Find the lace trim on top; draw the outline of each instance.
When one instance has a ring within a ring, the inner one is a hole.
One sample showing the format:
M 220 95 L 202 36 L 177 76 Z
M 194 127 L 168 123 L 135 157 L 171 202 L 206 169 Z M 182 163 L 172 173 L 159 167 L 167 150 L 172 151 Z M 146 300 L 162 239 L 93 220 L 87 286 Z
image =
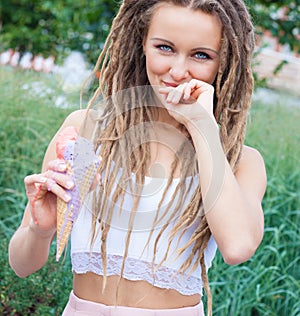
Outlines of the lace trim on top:
M 126 260 L 123 276 L 125 278 L 133 281 L 140 280 L 148 282 L 154 286 L 166 289 L 173 289 L 184 295 L 202 294 L 202 283 L 200 277 L 198 278 L 181 274 L 174 270 L 164 266 L 161 266 L 155 270 L 155 278 L 153 277 L 152 270 L 152 263 L 129 257 Z M 103 266 L 101 257 L 99 253 L 91 252 L 93 253 L 85 252 L 72 253 L 72 266 L 73 272 L 80 274 L 90 272 L 95 273 L 99 275 L 103 275 Z M 107 276 L 117 275 L 121 275 L 121 268 L 123 260 L 123 257 L 119 255 L 109 254 L 107 257 Z

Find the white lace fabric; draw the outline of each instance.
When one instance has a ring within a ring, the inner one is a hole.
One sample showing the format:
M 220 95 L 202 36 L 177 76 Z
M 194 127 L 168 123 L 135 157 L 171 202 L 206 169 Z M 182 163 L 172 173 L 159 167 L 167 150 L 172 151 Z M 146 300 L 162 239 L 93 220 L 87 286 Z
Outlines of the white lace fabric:
M 140 280 L 145 281 L 156 287 L 167 289 L 173 289 L 184 295 L 202 294 L 202 284 L 200 276 L 197 278 L 193 276 L 184 275 L 163 265 L 159 267 L 155 266 L 155 274 L 153 275 L 152 263 L 131 257 L 128 257 L 126 260 L 123 277 L 129 280 L 135 281 Z M 100 254 L 95 252 L 74 252 L 71 257 L 72 261 L 73 272 L 80 274 L 91 272 L 95 273 L 99 275 L 103 275 L 103 269 L 102 260 Z M 107 259 L 107 276 L 117 275 L 121 275 L 121 268 L 123 260 L 123 256 L 112 254 L 108 254 Z
M 159 207 L 168 180 L 147 177 L 135 216 L 128 247 L 128 255 L 126 259 L 123 277 L 129 280 L 141 280 L 160 288 L 173 289 L 184 295 L 202 294 L 201 268 L 199 263 L 194 271 L 189 274 L 190 270 L 185 274 L 177 273 L 193 251 L 194 242 L 178 256 L 178 250 L 188 244 L 195 230 L 199 224 L 200 219 L 188 228 L 183 234 L 179 233 L 174 236 L 172 243 L 168 245 L 172 227 L 172 223 L 162 232 L 156 245 L 162 226 L 166 223 L 162 221 L 154 225 L 155 216 L 164 214 L 165 210 L 169 210 L 164 218 L 168 219 L 171 215 L 177 202 L 178 195 L 174 196 L 178 182 L 173 181 L 164 198 L 164 203 Z M 73 271 L 80 274 L 90 272 L 103 276 L 103 268 L 101 256 L 99 252 L 101 248 L 101 234 L 100 223 L 96 223 L 95 231 L 98 232 L 91 248 L 91 237 L 93 217 L 92 193 L 86 200 L 72 229 L 71 238 L 71 254 Z M 106 240 L 107 254 L 107 276 L 115 275 L 120 276 L 126 245 L 128 230 L 128 225 L 134 201 L 130 190 L 126 190 L 123 203 L 121 208 L 118 202 L 112 202 L 114 199 L 109 198 L 108 205 L 112 203 L 110 227 Z M 217 246 L 212 236 L 204 252 L 205 270 L 209 269 L 216 252 Z M 187 181 L 187 187 L 191 181 L 192 188 L 185 196 L 182 206 L 182 212 L 189 203 L 196 188 L 198 182 L 189 177 Z M 153 270 L 152 263 L 155 248 L 155 265 Z M 196 255 L 192 261 L 192 266 L 197 259 Z M 166 250 L 169 245 L 169 251 L 166 259 Z M 163 265 L 157 265 L 164 260 Z

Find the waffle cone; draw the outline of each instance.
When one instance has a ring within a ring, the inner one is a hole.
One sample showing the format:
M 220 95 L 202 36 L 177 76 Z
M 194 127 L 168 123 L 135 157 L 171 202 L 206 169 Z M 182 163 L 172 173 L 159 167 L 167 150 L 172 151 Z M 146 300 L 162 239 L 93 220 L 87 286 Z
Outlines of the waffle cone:
M 96 169 L 94 164 L 92 164 L 88 169 L 85 174 L 80 185 L 80 201 L 82 202 L 86 196 L 89 191 L 91 190 L 91 186 L 94 179 Z
M 68 242 L 69 237 L 72 229 L 73 224 L 72 221 L 67 221 L 65 224 L 65 213 L 67 208 L 67 204 L 62 200 L 60 198 L 57 202 L 57 244 L 56 259 L 58 262 Z
M 84 171 L 83 175 L 81 182 L 77 181 L 76 186 L 79 190 L 77 191 L 80 196 L 74 196 L 68 204 L 59 198 L 57 200 L 57 244 L 56 259 L 58 262 L 67 244 L 72 230 L 73 224 L 79 215 L 80 207 L 78 207 L 74 211 L 74 204 L 71 203 L 79 200 L 79 206 L 81 206 L 84 199 L 91 188 L 92 183 L 95 175 L 96 169 L 94 164 L 91 164 L 88 169 Z M 68 175 L 72 175 L 73 172 L 70 165 L 67 163 L 67 171 Z
M 68 203 L 59 198 L 57 198 L 57 232 L 56 249 L 57 247 L 56 254 L 56 261 L 60 261 L 59 260 L 64 250 L 69 238 L 72 228 L 73 223 L 72 223 L 71 219 L 72 213 L 72 208 L 70 213 L 69 214 L 68 218 L 66 218 L 66 214 L 68 209 Z M 67 173 L 68 175 L 72 175 L 72 169 L 69 163 L 67 163 Z

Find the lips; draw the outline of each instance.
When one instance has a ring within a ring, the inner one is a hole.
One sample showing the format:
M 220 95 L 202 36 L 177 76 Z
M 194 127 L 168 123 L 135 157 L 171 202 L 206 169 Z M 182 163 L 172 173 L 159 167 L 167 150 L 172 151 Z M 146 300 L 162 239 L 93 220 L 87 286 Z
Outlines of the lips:
M 167 87 L 173 87 L 175 88 L 179 85 L 177 83 L 167 82 L 163 81 L 163 84 Z

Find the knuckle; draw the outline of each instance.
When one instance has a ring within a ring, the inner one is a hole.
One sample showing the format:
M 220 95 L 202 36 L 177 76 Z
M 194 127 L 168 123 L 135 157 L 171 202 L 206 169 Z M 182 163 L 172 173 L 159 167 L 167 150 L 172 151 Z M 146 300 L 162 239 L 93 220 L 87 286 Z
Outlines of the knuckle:
M 23 179 L 25 184 L 29 184 L 33 181 L 31 179 L 37 175 L 35 174 L 31 174 L 33 175 L 28 175 L 23 178 L 25 179 Z
M 54 161 L 52 160 L 50 161 L 49 161 L 47 166 L 49 171 L 50 168 L 51 169 L 53 169 L 54 165 Z
M 47 170 L 45 173 L 46 176 L 50 178 L 54 177 L 55 174 L 53 170 Z
M 48 169 L 54 170 L 56 167 L 61 161 L 60 159 L 53 159 L 55 160 L 50 160 L 48 163 Z

